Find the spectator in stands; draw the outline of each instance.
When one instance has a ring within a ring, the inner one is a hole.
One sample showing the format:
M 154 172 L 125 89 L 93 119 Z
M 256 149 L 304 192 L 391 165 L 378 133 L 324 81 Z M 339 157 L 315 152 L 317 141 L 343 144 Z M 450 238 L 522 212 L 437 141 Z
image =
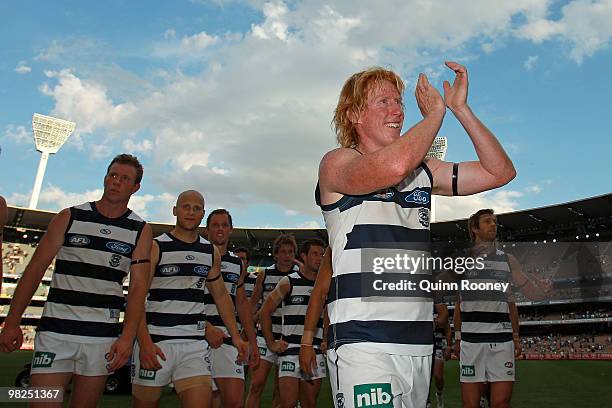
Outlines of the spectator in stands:
M 0 195 L 0 254 L 2 253 L 3 231 L 4 226 L 7 222 L 8 214 L 6 202 L 4 198 Z M 3 266 L 3 260 L 0 264 L 0 295 L 2 288 Z

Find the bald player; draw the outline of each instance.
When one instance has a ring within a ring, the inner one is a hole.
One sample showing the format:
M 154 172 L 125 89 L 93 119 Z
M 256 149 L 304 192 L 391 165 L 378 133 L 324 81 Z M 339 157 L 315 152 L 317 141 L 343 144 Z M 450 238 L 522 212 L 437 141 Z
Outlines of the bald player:
M 205 334 L 206 323 L 205 304 L 205 287 L 210 292 L 235 347 L 238 361 L 245 361 L 249 345 L 240 338 L 232 301 L 221 278 L 221 257 L 217 248 L 198 234 L 198 228 L 204 216 L 204 198 L 198 191 L 189 190 L 180 194 L 173 209 L 176 220 L 174 229 L 155 238 L 151 250 L 151 282 L 146 305 L 146 314 L 139 327 L 138 340 L 133 351 L 132 383 L 133 406 L 141 408 L 157 407 L 161 396 L 161 388 L 172 382 L 183 407 L 210 407 L 212 395 L 210 361 Z

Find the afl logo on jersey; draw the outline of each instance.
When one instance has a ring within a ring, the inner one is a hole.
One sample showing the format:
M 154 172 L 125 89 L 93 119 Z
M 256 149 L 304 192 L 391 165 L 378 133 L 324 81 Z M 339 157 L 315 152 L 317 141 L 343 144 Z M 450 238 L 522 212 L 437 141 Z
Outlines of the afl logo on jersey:
M 69 239 L 69 243 L 74 246 L 85 246 L 89 245 L 90 241 L 88 237 L 80 235 L 74 235 Z
M 129 254 L 131 251 L 131 247 L 127 244 L 115 241 L 111 241 L 106 244 L 106 247 L 112 251 L 115 252 L 122 254 Z
M 186 258 L 184 259 L 189 260 L 195 260 L 195 256 L 191 255 L 188 255 L 184 257 Z
M 198 265 L 193 268 L 193 270 L 196 275 L 203 276 L 207 276 L 209 272 L 210 268 L 210 266 L 204 265 Z
M 103 229 L 100 229 L 100 233 L 105 234 L 103 235 L 107 235 L 111 234 L 111 230 L 105 228 L 101 228 Z
M 405 201 L 408 203 L 412 203 L 424 205 L 429 203 L 430 201 L 430 193 L 427 191 L 423 190 L 416 188 L 418 189 L 413 190 L 410 194 L 406 196 Z
M 160 274 L 168 276 L 168 275 L 172 275 L 176 274 L 180 272 L 180 267 L 177 265 L 165 265 L 159 268 L 159 270 Z

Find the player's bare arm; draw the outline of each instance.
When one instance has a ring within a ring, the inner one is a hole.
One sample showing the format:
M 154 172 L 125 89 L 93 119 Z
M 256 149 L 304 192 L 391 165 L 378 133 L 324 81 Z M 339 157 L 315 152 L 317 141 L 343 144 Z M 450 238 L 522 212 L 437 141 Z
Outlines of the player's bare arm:
M 530 301 L 538 301 L 543 300 L 546 296 L 545 290 L 543 290 L 525 274 L 521 265 L 517 258 L 514 255 L 508 254 L 508 258 L 511 271 L 511 280 L 514 286 Z
M 213 264 L 206 281 L 206 285 L 214 300 L 220 315 L 232 338 L 232 342 L 239 352 L 238 361 L 246 361 L 248 352 L 248 344 L 241 339 L 236 320 L 234 306 L 231 298 L 225 287 L 224 283 L 221 277 L 220 265 L 221 263 L 220 259 L 221 257 L 218 249 L 214 247 L 214 259 Z
M 138 328 L 137 337 L 140 351 L 139 355 L 141 367 L 148 370 L 157 370 L 162 368 L 161 364 L 157 357 L 158 356 L 164 361 L 167 359 L 161 349 L 151 339 L 147 326 L 146 313 L 144 313 Z M 155 274 L 155 272 L 159 258 L 159 246 L 154 239 L 151 246 L 150 264 L 147 289 L 150 285 Z
M 32 297 L 39 285 L 46 270 L 60 249 L 64 241 L 64 235 L 70 220 L 70 209 L 64 209 L 54 217 L 49 224 L 47 231 L 43 236 L 15 289 L 9 312 L 5 320 L 4 328 L 0 336 L 0 351 L 5 352 L 10 352 L 20 348 L 23 340 L 22 333 L 20 327 L 21 318 Z
M 130 281 L 128 291 L 127 306 L 121 336 L 113 344 L 109 352 L 109 360 L 110 362 L 109 371 L 113 371 L 118 369 L 125 365 L 131 354 L 134 340 L 145 309 L 144 305 L 150 282 L 150 261 L 152 241 L 152 232 L 149 225 L 145 224 L 132 255 L 132 264 L 130 268 Z
M 253 368 L 259 365 L 259 355 L 256 337 L 255 327 L 253 321 L 253 317 L 251 311 L 251 305 L 244 289 L 244 283 L 247 276 L 246 266 L 243 263 L 241 271 L 241 275 L 238 282 L 236 294 L 236 307 L 238 315 L 242 324 L 243 330 L 249 343 L 250 350 L 249 355 L 250 360 L 249 365 Z
M 467 103 L 468 87 L 468 76 L 467 69 L 463 66 L 454 62 L 446 62 L 447 66 L 456 73 L 452 87 L 448 81 L 444 81 L 444 101 L 446 105 L 453 113 L 466 131 L 472 142 L 479 160 L 459 163 L 457 170 L 457 195 L 468 195 L 493 189 L 504 185 L 511 181 L 516 175 L 516 171 L 510 159 L 495 136 L 478 118 L 473 112 Z M 440 161 L 434 158 L 429 158 L 425 160 L 432 172 L 434 180 L 433 193 L 440 195 L 453 195 L 453 163 Z
M 315 284 L 312 291 L 305 317 L 304 328 L 304 334 L 301 339 L 300 356 L 300 366 L 305 373 L 309 375 L 313 375 L 313 368 L 316 367 L 316 355 L 312 346 L 313 337 L 317 329 L 317 324 L 323 310 L 324 304 L 328 293 L 332 275 L 331 249 L 327 248 L 316 278 Z M 324 342 L 326 338 L 326 333 L 324 333 Z
M 329 152 L 323 157 L 319 169 L 319 175 L 322 203 L 327 204 L 337 201 L 341 194 L 365 194 L 397 184 L 402 180 L 412 171 L 420 165 L 440 128 L 445 112 L 445 107 L 441 95 L 428 81 L 425 75 L 420 74 L 415 91 L 417 102 L 424 118 L 393 142 L 383 147 L 373 144 L 367 135 L 361 135 L 360 147 L 364 150 L 362 155 L 353 149 L 341 148 Z M 398 93 L 399 100 L 394 101 L 378 100 L 368 101 L 368 104 L 393 103 L 397 104 L 397 116 L 403 118 L 401 99 Z M 361 118 L 355 113 L 354 123 L 360 123 Z
M 289 292 L 291 287 L 288 277 L 283 277 L 278 283 L 275 288 L 266 299 L 260 310 L 260 320 L 262 332 L 268 348 L 273 352 L 277 353 L 285 351 L 288 345 L 284 340 L 275 341 L 272 328 L 272 315 L 282 301 L 282 300 Z

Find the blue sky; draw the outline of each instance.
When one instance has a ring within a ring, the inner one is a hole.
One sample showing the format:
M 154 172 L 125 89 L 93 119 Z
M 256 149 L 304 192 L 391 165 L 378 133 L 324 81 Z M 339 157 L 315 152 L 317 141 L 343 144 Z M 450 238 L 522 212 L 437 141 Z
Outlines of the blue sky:
M 193 187 L 205 193 L 207 208 L 226 207 L 232 211 L 237 226 L 314 227 L 324 225 L 312 196 L 321 155 L 336 145 L 330 122 L 341 85 L 350 74 L 376 64 L 396 69 L 407 82 L 405 131 L 421 117 L 414 102 L 413 89 L 418 72 L 425 72 L 440 90 L 442 81 L 453 77 L 442 61 L 451 59 L 467 65 L 470 77 L 469 104 L 484 123 L 497 135 L 516 165 L 518 177 L 503 189 L 465 198 L 438 198 L 437 219 L 463 218 L 483 205 L 504 212 L 548 205 L 609 193 L 612 141 L 607 118 L 612 88 L 610 41 L 612 34 L 612 1 L 484 0 L 426 2 L 417 0 L 371 1 L 111 1 L 98 2 L 66 1 L 49 2 L 17 1 L 0 3 L 0 147 L 0 193 L 13 205 L 27 205 L 39 160 L 30 130 L 33 111 L 77 122 L 77 129 L 59 153 L 50 158 L 38 208 L 54 210 L 100 197 L 105 166 L 116 153 L 132 152 L 142 160 L 146 170 L 141 189 L 129 205 L 150 220 L 172 222 L 171 206 L 178 192 Z M 474 160 L 476 156 L 468 137 L 449 111 L 440 133 L 449 139 L 448 161 Z

